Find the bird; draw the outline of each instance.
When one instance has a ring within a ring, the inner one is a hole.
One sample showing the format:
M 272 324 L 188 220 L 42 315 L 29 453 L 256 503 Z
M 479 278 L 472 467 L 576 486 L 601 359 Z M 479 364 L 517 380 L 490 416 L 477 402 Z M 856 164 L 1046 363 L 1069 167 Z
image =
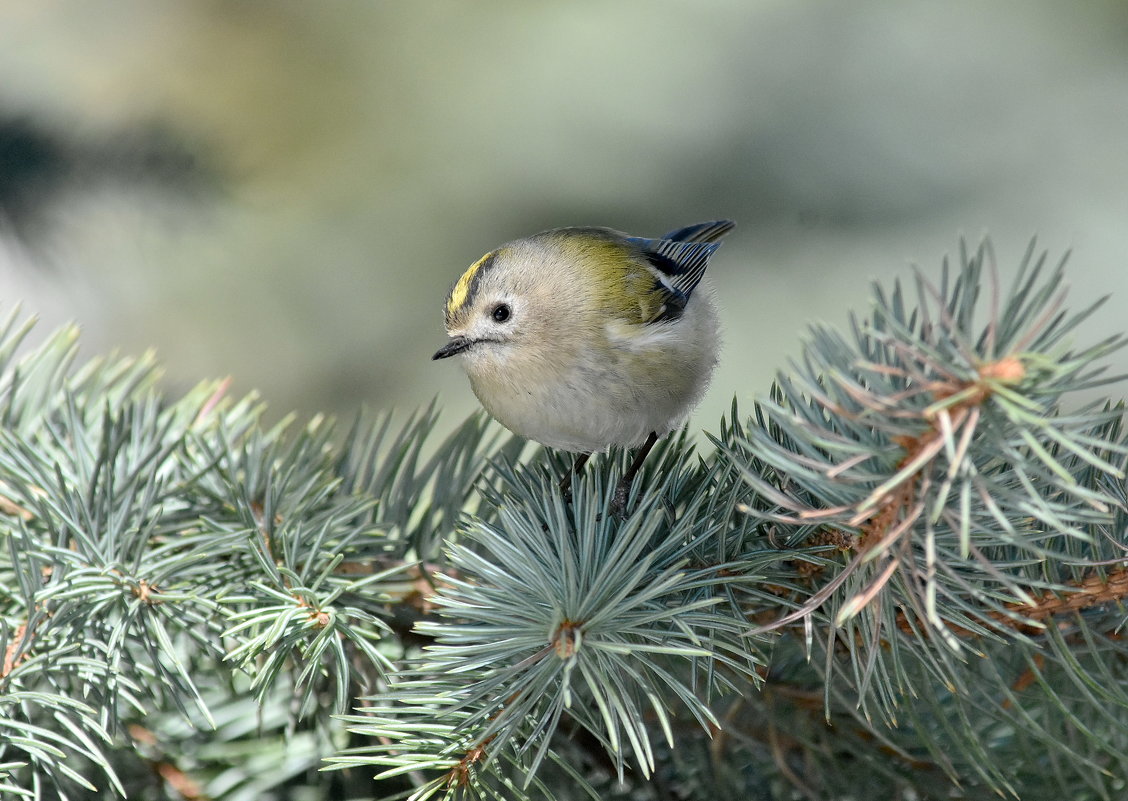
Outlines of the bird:
M 716 305 L 707 284 L 701 283 L 710 259 L 736 224 L 727 219 L 684 226 L 657 238 L 643 238 L 602 227 L 567 227 L 548 230 L 500 245 L 467 268 L 447 295 L 443 316 L 449 341 L 434 353 L 432 360 L 459 357 L 477 398 L 490 416 L 514 433 L 548 447 L 576 454 L 574 464 L 559 484 L 568 499 L 573 474 L 579 474 L 591 454 L 616 446 L 638 450 L 616 489 L 615 503 L 621 510 L 645 458 L 660 437 L 681 426 L 706 391 L 718 359 L 720 335 Z

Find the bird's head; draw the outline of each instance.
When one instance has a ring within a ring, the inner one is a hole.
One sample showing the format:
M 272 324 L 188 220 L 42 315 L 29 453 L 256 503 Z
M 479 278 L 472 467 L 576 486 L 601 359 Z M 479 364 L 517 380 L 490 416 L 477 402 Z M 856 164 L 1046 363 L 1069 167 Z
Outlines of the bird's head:
M 598 266 L 602 262 L 614 263 L 623 259 L 624 246 L 609 239 L 582 240 L 556 232 L 548 232 L 506 244 L 482 257 L 464 272 L 449 293 L 445 307 L 445 326 L 451 340 L 434 354 L 433 360 L 462 355 L 468 369 L 504 369 L 507 365 L 528 361 L 553 360 L 556 355 L 570 350 L 585 339 L 584 331 L 604 326 Z

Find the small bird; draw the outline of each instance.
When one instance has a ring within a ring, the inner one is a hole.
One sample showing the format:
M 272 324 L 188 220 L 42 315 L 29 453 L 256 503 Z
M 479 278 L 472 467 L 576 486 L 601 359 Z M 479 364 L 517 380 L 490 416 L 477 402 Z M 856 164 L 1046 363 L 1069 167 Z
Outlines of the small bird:
M 717 361 L 719 333 L 715 303 L 702 281 L 708 262 L 735 223 L 722 220 L 689 225 L 655 239 L 634 237 L 606 228 L 574 227 L 549 230 L 502 245 L 471 265 L 452 287 L 445 305 L 445 328 L 451 340 L 432 356 L 434 360 L 460 356 L 475 394 L 489 414 L 511 431 L 546 446 L 578 454 L 573 467 L 560 483 L 567 495 L 573 473 L 578 473 L 592 453 L 615 445 L 640 449 L 616 491 L 616 503 L 621 510 L 634 477 L 657 439 L 679 426 L 704 393 Z

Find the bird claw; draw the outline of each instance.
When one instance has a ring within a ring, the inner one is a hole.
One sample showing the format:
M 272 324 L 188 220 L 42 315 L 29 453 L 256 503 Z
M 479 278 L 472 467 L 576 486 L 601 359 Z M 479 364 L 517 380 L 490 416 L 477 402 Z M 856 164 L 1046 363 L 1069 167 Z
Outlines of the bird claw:
M 610 515 L 617 520 L 622 520 L 626 517 L 627 511 L 627 506 L 632 482 L 628 480 L 623 480 L 617 485 L 609 510 Z

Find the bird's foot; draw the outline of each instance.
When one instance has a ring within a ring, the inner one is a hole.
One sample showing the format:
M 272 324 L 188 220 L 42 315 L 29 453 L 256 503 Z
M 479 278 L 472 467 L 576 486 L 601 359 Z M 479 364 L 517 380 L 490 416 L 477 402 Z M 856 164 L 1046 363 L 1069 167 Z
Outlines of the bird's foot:
M 573 477 L 580 474 L 591 455 L 590 453 L 582 453 L 577 456 L 570 470 L 568 470 L 559 482 L 559 486 L 563 499 L 566 504 L 571 503 L 572 499 L 572 489 Z
M 609 509 L 610 515 L 615 519 L 621 521 L 627 516 L 627 505 L 629 500 L 632 481 L 630 478 L 625 478 L 617 484 Z

